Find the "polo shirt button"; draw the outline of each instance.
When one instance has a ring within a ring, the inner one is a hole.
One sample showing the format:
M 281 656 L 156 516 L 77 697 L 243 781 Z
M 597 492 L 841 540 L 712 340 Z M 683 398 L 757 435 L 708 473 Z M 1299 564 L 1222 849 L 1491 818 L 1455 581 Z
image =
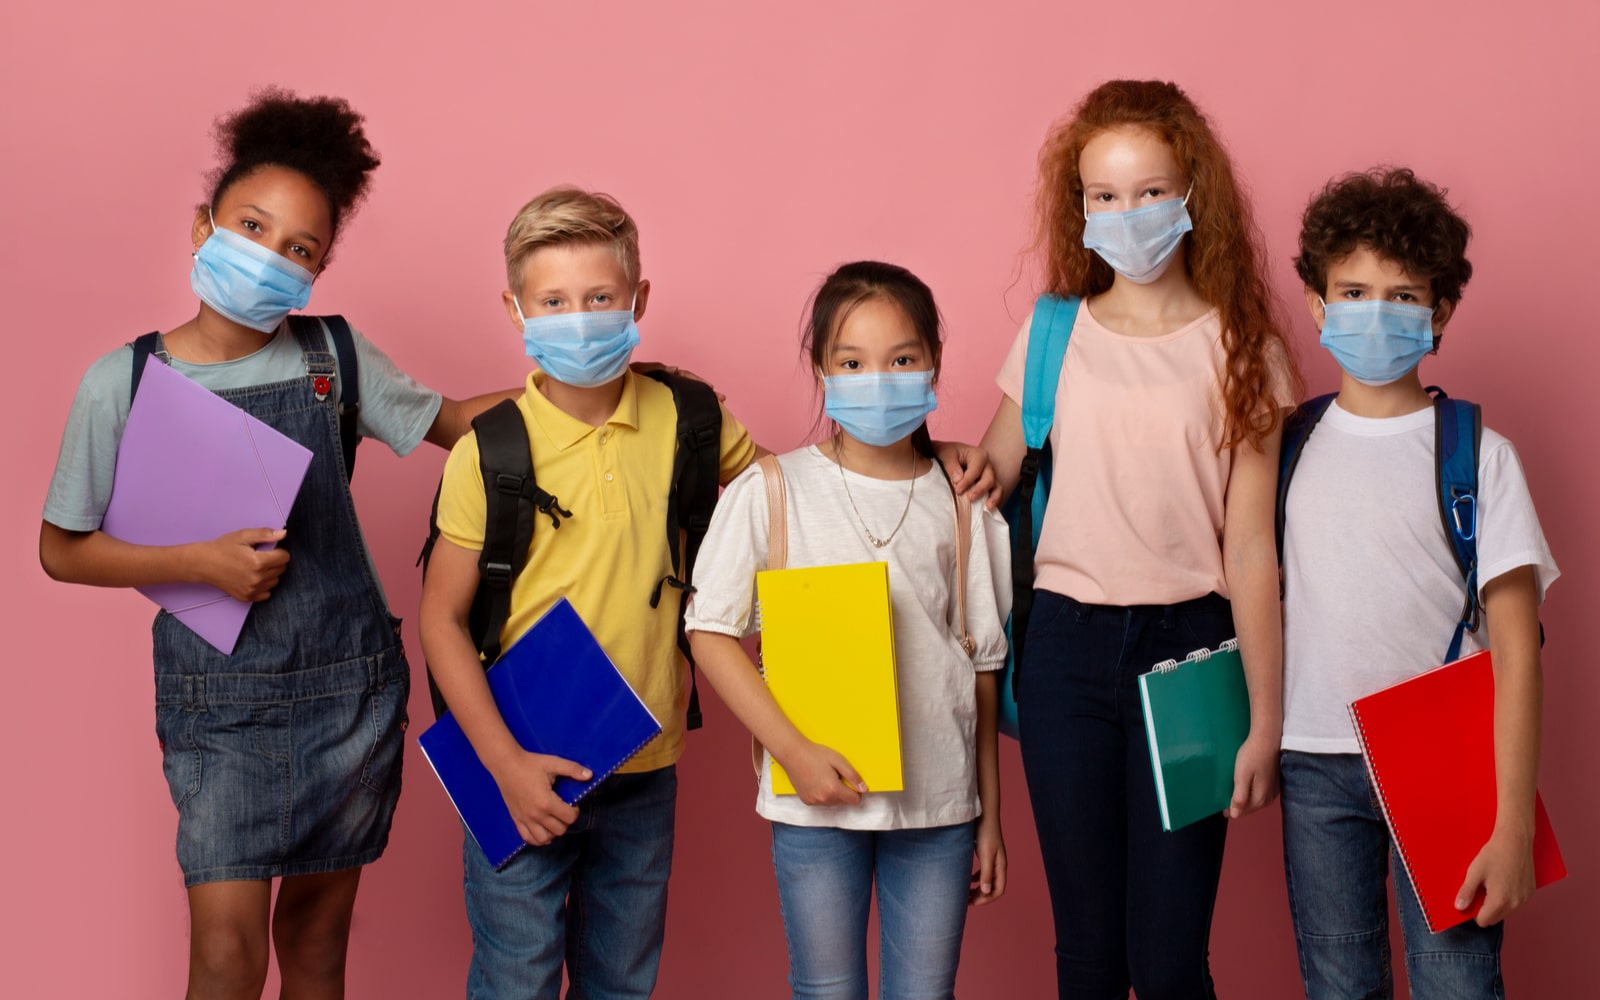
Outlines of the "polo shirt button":
M 606 435 L 603 434 L 599 436 L 599 443 L 603 445 L 606 443 L 607 439 Z
M 609 472 L 604 475 L 605 481 L 609 482 L 613 481 L 613 474 Z

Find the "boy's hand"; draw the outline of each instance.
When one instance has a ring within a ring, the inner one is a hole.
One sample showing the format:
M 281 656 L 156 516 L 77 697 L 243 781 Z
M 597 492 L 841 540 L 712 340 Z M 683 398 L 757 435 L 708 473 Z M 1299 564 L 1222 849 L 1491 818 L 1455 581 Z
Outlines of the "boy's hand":
M 1458 911 L 1468 911 L 1479 891 L 1484 891 L 1484 900 L 1474 921 L 1481 927 L 1489 927 L 1503 920 L 1528 902 L 1535 890 L 1535 877 L 1531 837 L 1497 829 L 1468 867 L 1465 880 L 1457 894 L 1455 905 Z
M 804 804 L 814 806 L 855 805 L 861 801 L 861 795 L 867 791 L 866 785 L 846 759 L 836 751 L 823 745 L 808 741 L 790 760 L 780 761 Z
M 197 546 L 202 579 L 240 601 L 257 602 L 266 600 L 286 569 L 290 556 L 286 550 L 275 548 L 263 551 L 256 546 L 280 542 L 287 533 L 282 530 L 257 528 L 238 530 Z
M 935 457 L 943 467 L 956 493 L 971 501 L 987 496 L 987 509 L 994 509 L 1000 502 L 1000 485 L 987 452 L 980 446 L 954 442 L 934 441 L 933 446 Z
M 522 752 L 493 775 L 520 834 L 525 842 L 542 847 L 563 833 L 578 818 L 578 808 L 564 802 L 552 789 L 556 779 L 562 776 L 585 782 L 593 775 L 590 770 L 575 762 L 554 756 Z
M 1236 756 L 1233 797 L 1225 814 L 1231 819 L 1238 819 L 1269 804 L 1277 796 L 1279 779 L 1278 765 L 1279 739 L 1270 739 L 1266 736 L 1250 733 Z
M 977 870 L 972 874 L 969 895 L 969 905 L 980 906 L 992 903 L 1004 894 L 1007 878 L 1007 858 L 999 818 L 986 814 L 979 819 L 975 848 Z

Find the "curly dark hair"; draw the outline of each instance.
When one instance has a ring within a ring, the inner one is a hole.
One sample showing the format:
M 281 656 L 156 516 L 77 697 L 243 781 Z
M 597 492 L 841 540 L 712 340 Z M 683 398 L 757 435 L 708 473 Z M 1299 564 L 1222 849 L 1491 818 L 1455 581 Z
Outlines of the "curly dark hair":
M 343 99 L 328 97 L 300 98 L 285 89 L 266 88 L 254 93 L 248 106 L 217 119 L 213 132 L 223 164 L 208 177 L 211 190 L 208 204 L 214 209 L 229 187 L 266 166 L 279 166 L 294 170 L 312 181 L 327 197 L 335 237 L 342 221 L 352 215 L 369 190 L 370 174 L 381 162 L 363 131 L 364 118 Z
M 1470 225 L 1446 202 L 1446 190 L 1419 178 L 1409 168 L 1377 167 L 1364 172 L 1351 173 L 1329 182 L 1309 204 L 1303 216 L 1295 267 L 1304 284 L 1325 296 L 1329 268 L 1362 247 L 1401 266 L 1406 272 L 1430 282 L 1435 305 L 1442 301 L 1458 302 L 1473 270 L 1464 253 L 1471 235 Z

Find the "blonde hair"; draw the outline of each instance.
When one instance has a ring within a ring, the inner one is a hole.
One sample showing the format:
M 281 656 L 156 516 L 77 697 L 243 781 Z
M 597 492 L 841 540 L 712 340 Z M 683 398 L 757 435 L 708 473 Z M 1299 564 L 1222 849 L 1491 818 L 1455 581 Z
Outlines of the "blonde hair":
M 504 241 L 508 286 L 513 293 L 521 295 L 523 280 L 523 266 L 528 257 L 543 247 L 579 244 L 602 244 L 611 247 L 631 286 L 639 280 L 640 264 L 637 224 L 614 198 L 603 193 L 589 192 L 573 186 L 559 186 L 541 193 L 522 207 L 510 224 Z

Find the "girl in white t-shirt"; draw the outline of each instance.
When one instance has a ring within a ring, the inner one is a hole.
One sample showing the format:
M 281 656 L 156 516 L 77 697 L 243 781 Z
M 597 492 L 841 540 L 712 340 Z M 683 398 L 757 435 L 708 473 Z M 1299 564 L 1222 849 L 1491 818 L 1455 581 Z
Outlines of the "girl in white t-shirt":
M 756 811 L 773 824 L 773 855 L 791 963 L 790 983 L 796 997 L 867 997 L 866 927 L 873 886 L 877 886 L 881 933 L 882 997 L 951 997 L 967 907 L 992 902 L 1005 891 L 1006 863 L 999 818 L 995 673 L 1006 657 L 1002 621 L 1010 602 L 1005 522 L 974 503 L 969 538 L 955 538 L 951 488 L 932 458 L 924 417 L 932 411 L 941 350 L 940 317 L 928 287 L 904 268 L 873 261 L 844 265 L 826 279 L 814 297 L 804 342 L 837 432 L 823 442 L 778 457 L 786 491 L 787 567 L 876 562 L 888 563 L 905 790 L 874 792 L 840 752 L 807 739 L 784 714 L 738 640 L 756 632 L 755 575 L 768 564 L 769 524 L 765 472 L 754 465 L 726 488 L 700 554 L 687 624 L 698 666 L 764 747 Z M 959 632 L 957 545 L 967 546 L 966 613 L 973 651 L 964 650 Z M 799 794 L 774 795 L 771 774 L 774 760 L 789 774 Z
M 1022 753 L 1054 911 L 1059 996 L 1124 997 L 1131 984 L 1141 1000 L 1213 997 L 1206 950 L 1227 825 L 1223 812 L 1172 832 L 1163 832 L 1136 678 L 1159 662 L 1238 636 L 1250 695 L 1251 730 L 1236 760 L 1230 817 L 1259 809 L 1276 795 L 1282 644 L 1273 520 L 1281 410 L 1297 398 L 1278 313 L 1262 275 L 1263 249 L 1226 153 L 1196 105 L 1170 82 L 1111 81 L 1094 90 L 1050 135 L 1041 153 L 1037 246 L 1044 250 L 1045 292 L 1082 299 L 1059 378 L 1050 444 L 1056 465 L 1035 562 L 1035 596 L 1016 687 Z M 1016 484 L 1025 450 L 1019 410 L 1029 330 L 1024 326 L 997 380 L 1005 393 L 984 442 L 1007 493 Z

